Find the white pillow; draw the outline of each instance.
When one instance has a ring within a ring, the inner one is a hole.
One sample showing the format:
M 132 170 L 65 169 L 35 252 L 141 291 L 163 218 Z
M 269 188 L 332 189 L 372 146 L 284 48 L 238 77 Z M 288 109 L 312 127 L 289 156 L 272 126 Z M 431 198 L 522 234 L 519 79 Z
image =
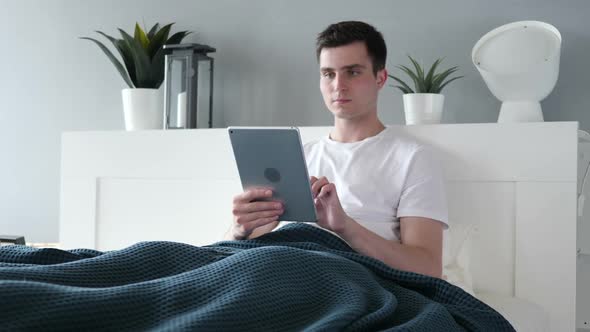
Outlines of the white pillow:
M 460 288 L 474 296 L 472 277 L 470 267 L 472 241 L 472 237 L 474 230 L 474 225 L 470 225 L 452 224 L 443 236 L 443 279 L 452 284 Z

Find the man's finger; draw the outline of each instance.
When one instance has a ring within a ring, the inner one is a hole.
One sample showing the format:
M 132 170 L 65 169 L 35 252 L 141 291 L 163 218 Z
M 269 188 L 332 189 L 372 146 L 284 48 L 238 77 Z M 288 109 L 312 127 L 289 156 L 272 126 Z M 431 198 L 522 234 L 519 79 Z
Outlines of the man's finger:
M 318 181 L 318 178 L 314 176 L 311 176 L 310 179 L 310 185 L 312 186 L 314 183 Z
M 234 215 L 238 214 L 255 212 L 269 210 L 275 210 L 283 208 L 283 203 L 279 201 L 276 201 L 261 201 L 245 203 L 235 204 L 233 211 L 232 211 Z
M 273 222 L 277 221 L 279 216 L 274 216 L 272 217 L 262 218 L 252 222 L 250 225 L 254 229 L 268 224 Z
M 312 185 L 312 192 L 314 197 L 316 197 L 322 187 L 329 183 L 329 182 L 326 177 L 322 177 Z
M 321 178 L 315 181 L 312 185 L 312 190 L 317 193 L 321 187 L 327 183 L 327 179 L 323 178 Z
M 334 186 L 333 182 L 322 187 L 317 197 L 317 198 L 321 198 L 326 196 L 330 194 L 335 188 L 335 184 Z
M 234 197 L 234 203 L 246 203 L 259 198 L 265 198 L 272 197 L 272 190 L 269 188 L 256 188 L 254 189 L 249 189 L 238 195 Z
M 284 210 L 283 209 L 279 209 L 277 210 L 273 210 L 263 211 L 246 214 L 240 216 L 236 218 L 236 223 L 243 225 L 250 223 L 258 219 L 268 218 L 278 216 L 282 214 Z

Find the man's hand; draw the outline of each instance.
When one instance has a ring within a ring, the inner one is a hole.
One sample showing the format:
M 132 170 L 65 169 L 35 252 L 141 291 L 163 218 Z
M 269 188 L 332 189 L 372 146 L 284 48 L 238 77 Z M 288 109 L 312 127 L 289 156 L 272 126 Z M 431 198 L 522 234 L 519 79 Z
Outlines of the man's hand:
M 343 232 L 349 222 L 350 218 L 345 212 L 342 207 L 338 197 L 335 185 L 329 182 L 326 177 L 317 178 L 313 176 L 310 179 L 311 187 L 317 213 L 318 221 L 318 225 L 322 227 L 337 233 Z
M 245 191 L 241 194 L 234 196 L 232 213 L 233 215 L 233 222 L 229 234 L 231 238 L 237 240 L 249 238 L 255 231 L 262 234 L 257 234 L 257 236 L 270 231 L 278 224 L 278 218 L 284 211 L 282 202 L 275 200 L 262 201 L 259 199 L 268 199 L 272 197 L 272 190 L 268 188 L 254 188 Z

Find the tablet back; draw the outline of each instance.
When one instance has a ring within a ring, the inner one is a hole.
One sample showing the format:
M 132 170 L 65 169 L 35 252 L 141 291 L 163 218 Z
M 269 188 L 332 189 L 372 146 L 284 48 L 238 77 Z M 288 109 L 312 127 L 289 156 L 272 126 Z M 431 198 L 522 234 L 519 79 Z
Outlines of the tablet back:
M 305 158 L 298 129 L 294 127 L 229 127 L 228 131 L 243 188 L 258 187 L 268 187 L 273 188 L 273 199 L 284 201 L 284 212 L 278 220 L 285 221 L 316 222 L 317 218 L 312 196 Z

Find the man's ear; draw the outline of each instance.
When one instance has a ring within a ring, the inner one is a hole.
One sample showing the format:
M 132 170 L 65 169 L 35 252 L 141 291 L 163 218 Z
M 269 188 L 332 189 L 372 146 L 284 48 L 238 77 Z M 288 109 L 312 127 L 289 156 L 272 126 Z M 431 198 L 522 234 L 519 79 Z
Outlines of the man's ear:
M 386 69 L 385 68 L 383 69 L 378 71 L 376 75 L 377 82 L 378 86 L 379 89 L 383 87 L 388 77 L 388 73 Z

